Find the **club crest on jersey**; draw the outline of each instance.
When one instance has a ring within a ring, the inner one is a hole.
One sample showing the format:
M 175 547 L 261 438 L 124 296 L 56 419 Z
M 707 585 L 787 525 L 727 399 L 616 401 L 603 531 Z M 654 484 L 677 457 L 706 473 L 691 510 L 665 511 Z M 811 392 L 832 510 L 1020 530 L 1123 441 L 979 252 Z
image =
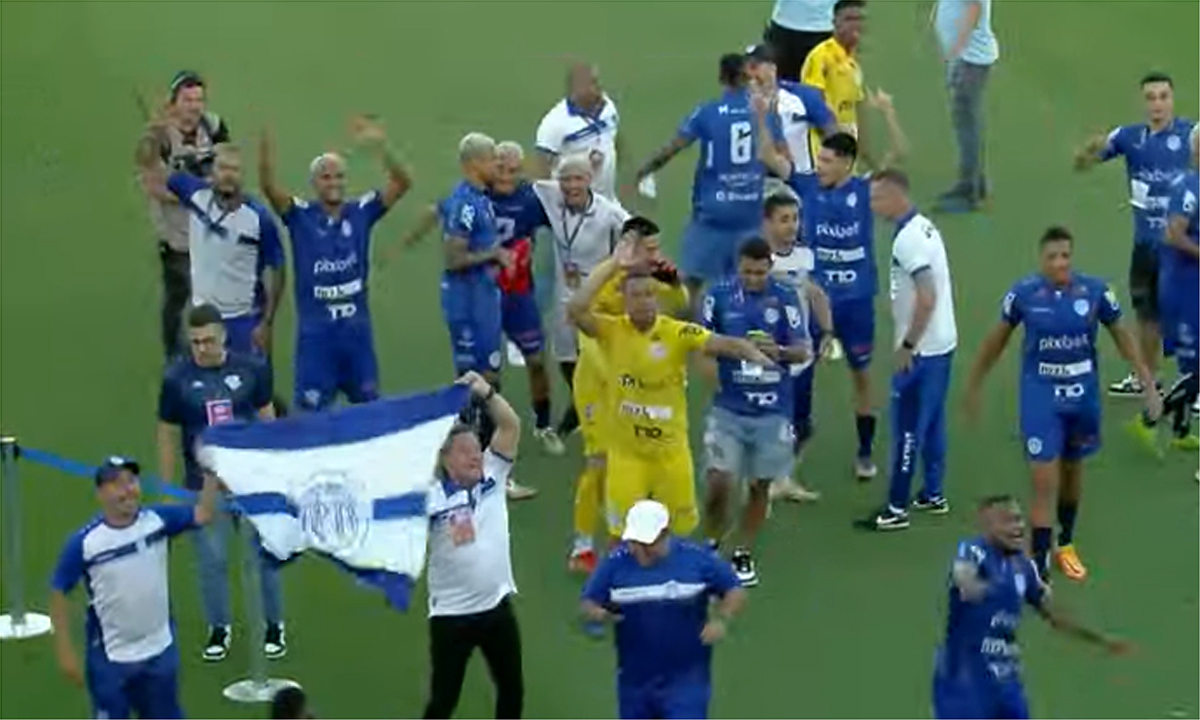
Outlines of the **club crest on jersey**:
M 846 203 L 848 207 L 854 209 L 857 205 L 857 195 L 852 193 L 847 196 Z
M 780 317 L 779 312 L 775 307 L 767 307 L 764 311 L 763 315 L 765 323 L 769 325 L 773 325 L 777 323 Z
M 1018 594 L 1023 596 L 1025 594 L 1027 587 L 1025 576 L 1023 572 L 1014 573 L 1014 582 L 1015 588 Z
M 1043 444 L 1041 439 L 1037 437 L 1032 437 L 1028 439 L 1026 444 L 1028 453 L 1034 456 L 1038 455 L 1043 450 Z
M 652 358 L 661 360 L 661 359 L 665 358 L 667 353 L 665 345 L 660 342 L 652 342 L 649 346 L 649 353 Z
M 352 228 L 350 223 L 348 219 L 343 219 L 341 225 L 341 232 L 344 238 L 349 238 L 352 233 Z
M 1079 316 L 1083 317 L 1087 315 L 1090 309 L 1090 303 L 1085 299 L 1076 299 L 1073 305 L 1074 310 Z
M 1179 151 L 1182 146 L 1182 143 L 1177 135 L 1172 135 L 1167 138 L 1166 143 L 1167 149 L 1173 152 Z
M 242 379 L 237 375 L 227 375 L 223 380 L 225 385 L 232 391 L 237 391 L 242 385 Z

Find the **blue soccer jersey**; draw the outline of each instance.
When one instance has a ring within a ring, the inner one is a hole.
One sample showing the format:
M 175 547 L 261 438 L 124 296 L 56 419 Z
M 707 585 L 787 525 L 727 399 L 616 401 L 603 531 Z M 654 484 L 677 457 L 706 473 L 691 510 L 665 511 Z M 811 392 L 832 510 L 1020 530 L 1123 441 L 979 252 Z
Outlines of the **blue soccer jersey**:
M 1197 372 L 1197 340 L 1200 333 L 1200 266 L 1196 258 L 1174 247 L 1165 244 L 1160 269 L 1160 305 L 1162 309 L 1164 334 L 1172 339 L 1181 372 Z M 1181 217 L 1186 219 L 1186 238 L 1192 245 L 1200 245 L 1200 220 L 1198 216 L 1198 203 L 1200 199 L 1200 174 L 1193 170 L 1188 172 L 1173 185 L 1168 210 L 1168 218 Z
M 1058 286 L 1043 275 L 1037 274 L 1018 281 L 1004 297 L 1001 315 L 1003 321 L 1013 326 L 1024 325 L 1020 378 L 1020 412 L 1027 453 L 1032 460 L 1046 461 L 1058 458 L 1077 459 L 1095 451 L 1099 446 L 1100 388 L 1096 342 L 1099 326 L 1116 323 L 1121 318 L 1121 308 L 1114 294 L 1103 280 L 1074 273 L 1066 285 Z
M 762 292 L 750 292 L 736 279 L 730 279 L 712 287 L 705 296 L 702 308 L 702 324 L 711 331 L 728 336 L 745 337 L 753 333 L 766 333 L 781 347 L 789 347 L 808 339 L 796 291 L 772 279 Z M 743 361 L 723 358 L 718 361 L 719 388 L 714 401 L 715 405 L 741 415 L 787 414 L 790 410 L 790 377 L 786 364 L 766 367 Z
M 459 270 L 444 270 L 441 284 L 442 310 L 451 338 L 456 369 L 459 373 L 471 370 L 483 372 L 499 370 L 501 361 L 500 348 L 501 335 L 500 290 L 497 282 L 498 268 L 490 263 Z M 466 241 L 469 253 L 484 252 L 495 248 L 500 241 L 493 204 L 482 189 L 462 180 L 439 206 L 444 236 L 447 241 L 454 239 Z
M 813 278 L 819 283 L 834 304 L 847 300 L 874 298 L 878 290 L 877 269 L 874 253 L 874 219 L 870 207 L 870 179 L 863 176 L 852 176 L 839 186 L 823 187 L 815 173 L 793 173 L 786 182 L 800 197 L 803 209 L 801 235 L 814 254 Z
M 946 718 L 973 717 L 996 718 L 1027 718 L 1028 712 L 1021 684 L 1020 650 L 1016 639 L 1024 604 L 1040 607 L 1048 592 L 1031 559 L 1021 552 L 1012 553 L 990 545 L 980 537 L 959 542 L 954 564 L 968 563 L 974 566 L 979 577 L 986 585 L 985 596 L 976 600 L 965 600 L 956 584 L 950 582 L 945 640 L 938 652 L 934 682 L 935 716 Z
M 228 352 L 224 364 L 214 367 L 201 367 L 189 356 L 181 357 L 166 369 L 160 391 L 157 417 L 163 422 L 180 427 L 185 470 L 185 484 L 190 489 L 199 490 L 204 481 L 195 453 L 196 442 L 207 427 L 228 422 L 254 420 L 259 410 L 271 404 L 273 391 L 273 381 L 270 366 L 262 359 L 248 355 Z
M 524 239 L 532 239 L 537 229 L 549 224 L 544 208 L 534 191 L 531 183 L 522 180 L 511 195 L 503 195 L 490 190 L 487 194 L 493 205 L 498 243 L 507 247 L 517 240 Z
M 1166 226 L 1166 216 L 1172 182 L 1187 171 L 1190 162 L 1189 137 L 1194 121 L 1176 118 L 1169 126 L 1155 133 L 1144 123 L 1122 126 L 1112 130 L 1099 154 L 1101 160 L 1106 161 L 1119 157 L 1124 157 L 1134 224 L 1134 242 L 1156 244 L 1162 239 Z

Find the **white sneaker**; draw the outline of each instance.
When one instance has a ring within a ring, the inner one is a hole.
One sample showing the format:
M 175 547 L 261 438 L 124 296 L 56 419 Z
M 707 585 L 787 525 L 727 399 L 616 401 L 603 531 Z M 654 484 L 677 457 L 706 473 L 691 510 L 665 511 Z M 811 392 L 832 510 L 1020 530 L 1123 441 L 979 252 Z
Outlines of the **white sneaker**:
M 791 502 L 813 502 L 820 499 L 820 493 L 810 490 L 790 477 L 784 477 L 771 484 L 769 491 L 769 496 L 772 501 L 779 499 Z
M 1198 399 L 1192 404 L 1191 411 L 1193 415 L 1200 415 L 1200 398 L 1196 398 Z
M 830 341 L 828 352 L 828 358 L 832 360 L 841 360 L 844 356 L 844 350 L 840 342 L 835 338 Z
M 1108 388 L 1109 395 L 1120 397 L 1141 396 L 1143 389 L 1139 380 L 1133 373 L 1131 373 L 1121 380 L 1111 383 Z
M 541 441 L 544 449 L 549 455 L 558 456 L 565 454 L 565 446 L 562 440 L 557 434 L 555 429 L 547 427 L 533 430 L 534 437 Z
M 506 488 L 506 493 L 508 500 L 516 502 L 530 499 L 537 496 L 538 490 L 518 484 L 510 478 L 507 483 Z
M 506 345 L 507 362 L 510 366 L 517 367 L 526 367 L 526 362 L 524 356 L 519 347 L 509 341 Z

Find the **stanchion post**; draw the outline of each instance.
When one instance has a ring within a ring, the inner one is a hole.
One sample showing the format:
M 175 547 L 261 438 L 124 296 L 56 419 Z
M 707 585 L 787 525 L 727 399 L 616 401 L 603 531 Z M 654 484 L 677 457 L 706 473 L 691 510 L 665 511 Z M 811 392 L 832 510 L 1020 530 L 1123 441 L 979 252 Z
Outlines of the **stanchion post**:
M 24 592 L 24 576 L 20 493 L 17 463 L 19 452 L 15 437 L 0 437 L 0 463 L 2 494 L 4 535 L 0 561 L 3 565 L 3 575 L 11 611 L 0 616 L 0 640 L 21 640 L 48 634 L 52 628 L 50 618 L 44 614 L 28 612 Z
M 229 700 L 241 703 L 261 703 L 270 702 L 278 691 L 285 688 L 299 686 L 295 681 L 269 677 L 263 652 L 266 626 L 262 608 L 261 570 L 256 532 L 248 518 L 242 517 L 238 523 L 238 532 L 242 555 L 241 569 L 244 606 L 244 616 L 249 627 L 249 677 L 235 682 L 225 688 L 223 694 Z

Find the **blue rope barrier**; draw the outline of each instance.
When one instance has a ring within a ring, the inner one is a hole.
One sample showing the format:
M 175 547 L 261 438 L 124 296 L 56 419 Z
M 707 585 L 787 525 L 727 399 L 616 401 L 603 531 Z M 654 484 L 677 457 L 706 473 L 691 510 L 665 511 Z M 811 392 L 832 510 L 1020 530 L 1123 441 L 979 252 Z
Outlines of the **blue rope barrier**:
M 48 467 L 68 475 L 92 480 L 98 468 L 90 465 L 66 458 L 50 452 L 18 445 L 17 450 L 17 458 Z M 152 492 L 185 501 L 194 501 L 197 497 L 196 493 L 177 486 L 152 475 L 142 475 L 140 479 Z

